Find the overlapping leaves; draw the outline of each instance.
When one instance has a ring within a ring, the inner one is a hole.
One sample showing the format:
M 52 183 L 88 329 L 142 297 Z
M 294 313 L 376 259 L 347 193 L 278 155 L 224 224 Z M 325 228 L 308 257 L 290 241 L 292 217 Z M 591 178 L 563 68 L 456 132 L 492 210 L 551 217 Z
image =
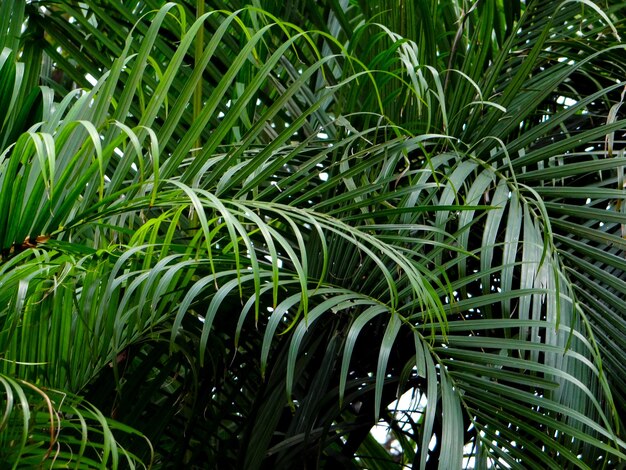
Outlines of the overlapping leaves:
M 473 466 L 587 466 L 600 460 L 610 467 L 624 455 L 611 385 L 620 381 L 601 366 L 608 351 L 608 370 L 619 365 L 619 352 L 607 338 L 618 337 L 623 293 L 620 250 L 622 158 L 613 133 L 623 127 L 617 106 L 622 86 L 605 57 L 615 57 L 621 47 L 591 39 L 611 27 L 602 14 L 582 18 L 579 4 L 530 3 L 517 23 L 515 14 L 502 18 L 495 2 L 486 2 L 455 19 L 448 7 L 421 4 L 422 12 L 444 9 L 443 19 L 400 34 L 389 27 L 357 22 L 376 15 L 385 3 L 348 8 L 340 2 L 327 11 L 328 34 L 309 34 L 253 8 L 232 14 L 210 9 L 193 22 L 184 6 L 146 2 L 146 15 L 133 27 L 141 10 L 113 1 L 108 11 L 96 2 L 65 2 L 33 11 L 28 23 L 46 29 L 50 42 L 45 51 L 63 75 L 49 82 L 59 94 L 72 81 L 88 87 L 87 74 L 100 78 L 90 91 L 70 91 L 40 125 L 12 133 L 0 159 L 0 198 L 3 290 L 3 351 L 11 361 L 4 373 L 90 397 L 121 421 L 140 427 L 149 412 L 167 403 L 168 413 L 142 430 L 157 444 L 155 464 L 213 462 L 224 447 L 233 464 L 255 469 L 265 463 L 286 467 L 302 460 L 373 465 L 383 449 L 366 435 L 379 416 L 391 422 L 405 451 L 404 460 L 419 469 L 438 460 L 441 469 Z M 406 387 L 422 398 L 411 429 L 400 429 L 384 408 Z M 433 35 L 437 28 L 456 32 L 455 41 Z M 572 80 L 587 80 L 594 85 L 576 92 Z M 129 395 L 145 392 L 140 404 L 127 403 Z M 124 445 L 148 457 L 131 437 Z M 197 440 L 216 442 L 214 449 L 200 449 Z M 245 443 L 239 456 L 232 448 L 242 435 Z M 175 432 L 194 423 L 197 434 Z M 368 45 L 367 31 L 380 31 Z M 585 25 L 577 37 L 570 25 Z

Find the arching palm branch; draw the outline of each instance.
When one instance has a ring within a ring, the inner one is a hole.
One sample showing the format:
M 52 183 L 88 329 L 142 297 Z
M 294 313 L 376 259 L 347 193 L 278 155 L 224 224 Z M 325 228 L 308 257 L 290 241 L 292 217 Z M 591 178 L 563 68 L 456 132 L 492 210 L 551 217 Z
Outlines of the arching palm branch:
M 614 467 L 624 456 L 620 378 L 623 287 L 622 237 L 623 160 L 620 148 L 622 78 L 620 4 L 602 10 L 590 3 L 512 5 L 414 2 L 394 12 L 391 2 L 265 5 L 276 17 L 253 6 L 235 12 L 241 5 L 76 2 L 16 4 L 4 1 L 2 84 L 7 84 L 0 164 L 0 265 L 3 372 L 8 408 L 1 426 L 5 461 L 20 465 L 55 459 L 89 468 L 96 465 L 212 466 L 287 468 L 339 465 L 356 467 L 523 468 Z M 394 457 L 368 433 L 380 419 L 387 422 L 403 453 Z M 413 390 L 411 409 L 402 415 L 387 408 L 406 390 Z M 35 89 L 41 70 L 46 87 Z

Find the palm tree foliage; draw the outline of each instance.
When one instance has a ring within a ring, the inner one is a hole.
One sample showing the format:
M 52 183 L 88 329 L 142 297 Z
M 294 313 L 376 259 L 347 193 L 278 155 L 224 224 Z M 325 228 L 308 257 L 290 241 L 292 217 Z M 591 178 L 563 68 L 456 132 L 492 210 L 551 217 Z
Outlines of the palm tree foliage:
M 195 468 L 374 468 L 615 468 L 626 456 L 623 425 L 625 333 L 623 119 L 619 109 L 624 97 L 623 6 L 620 2 L 418 1 L 236 2 L 1 1 L 0 8 L 0 287 L 0 378 L 5 406 L 0 423 L 0 458 L 15 468 L 32 466 Z M 379 445 L 369 432 L 381 420 L 402 452 Z M 413 398 L 405 411 L 393 402 L 408 390 Z

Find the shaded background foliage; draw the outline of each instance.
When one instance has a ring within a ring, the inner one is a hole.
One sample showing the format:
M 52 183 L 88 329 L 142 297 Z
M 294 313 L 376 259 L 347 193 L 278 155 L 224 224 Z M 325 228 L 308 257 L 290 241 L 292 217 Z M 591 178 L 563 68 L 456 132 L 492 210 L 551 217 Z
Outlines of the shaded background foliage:
M 25 2 L 4 0 L 0 6 L 2 98 L 0 177 L 0 284 L 2 375 L 7 407 L 0 427 L 4 460 L 15 466 L 73 462 L 80 468 L 150 465 L 161 468 L 335 468 L 417 467 L 467 468 L 613 468 L 623 457 L 624 378 L 623 141 L 623 3 L 457 1 L 197 2 Z M 369 431 L 380 420 L 388 425 L 396 451 L 378 443 Z M 394 401 L 406 391 L 414 392 L 408 410 L 394 410 Z

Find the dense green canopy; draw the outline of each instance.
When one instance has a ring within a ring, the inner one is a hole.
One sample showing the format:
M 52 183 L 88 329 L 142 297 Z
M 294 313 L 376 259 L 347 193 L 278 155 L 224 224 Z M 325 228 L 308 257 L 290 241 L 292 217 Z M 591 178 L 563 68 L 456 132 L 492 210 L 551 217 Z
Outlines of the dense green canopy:
M 0 0 L 0 460 L 5 468 L 442 468 L 617 468 L 626 458 L 626 259 L 623 102 L 626 89 L 626 4 L 617 1 L 413 0 L 236 1 L 84 0 Z M 379 422 L 389 429 L 388 443 L 380 443 L 369 431 Z

